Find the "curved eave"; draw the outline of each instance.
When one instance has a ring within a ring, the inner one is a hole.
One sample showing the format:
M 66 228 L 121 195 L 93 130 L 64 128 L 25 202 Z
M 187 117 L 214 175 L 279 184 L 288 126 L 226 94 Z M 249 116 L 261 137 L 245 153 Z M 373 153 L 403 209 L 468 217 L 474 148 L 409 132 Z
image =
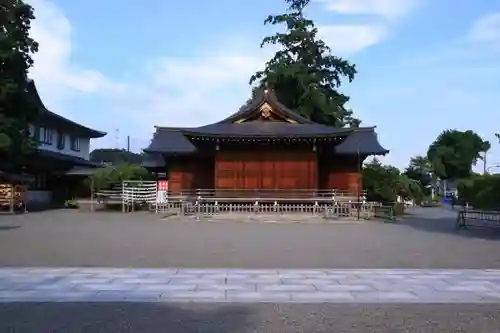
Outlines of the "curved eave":
M 293 133 L 287 134 L 257 134 L 241 134 L 237 135 L 221 134 L 204 133 L 196 132 L 187 132 L 183 131 L 183 134 L 195 138 L 220 139 L 290 139 L 288 138 L 307 139 L 309 138 L 314 139 L 324 139 L 333 138 L 346 135 L 346 133 L 313 134 L 297 134 Z
M 189 155 L 197 152 L 197 148 L 177 129 L 167 129 L 157 128 L 157 129 L 150 144 L 147 148 L 143 150 L 145 153 L 154 154 L 187 155 Z
M 334 148 L 335 153 L 339 154 L 348 155 L 357 155 L 357 154 L 366 156 L 373 155 L 385 155 L 390 152 L 382 146 L 378 140 L 378 139 L 373 127 L 371 130 L 367 129 L 353 131 L 349 136 Z
M 198 150 L 192 151 L 181 151 L 165 150 L 151 149 L 147 148 L 142 150 L 146 153 L 155 154 L 161 154 L 167 156 L 187 156 L 195 154 L 197 151 Z
M 196 138 L 219 139 L 229 138 L 234 139 L 275 139 L 279 138 L 322 139 L 329 139 L 349 135 L 354 131 L 364 132 L 367 131 L 373 131 L 373 127 L 356 129 L 350 128 L 335 128 L 317 124 L 292 124 L 280 122 L 262 122 L 256 121 L 254 122 L 247 122 L 240 124 L 216 124 L 198 128 L 182 129 L 181 132 L 186 136 Z
M 152 153 L 146 153 L 143 162 L 141 163 L 141 167 L 143 167 L 147 169 L 163 169 L 166 167 L 165 160 L 162 154 L 155 153 L 151 154 Z
M 51 118 L 56 119 L 67 124 L 72 126 L 83 132 L 90 138 L 100 138 L 106 136 L 108 133 L 90 128 L 75 122 L 57 114 L 47 109 L 42 100 L 39 94 L 34 81 L 29 79 L 28 84 L 28 88 L 32 93 L 36 103 L 40 106 L 43 112 L 47 116 Z

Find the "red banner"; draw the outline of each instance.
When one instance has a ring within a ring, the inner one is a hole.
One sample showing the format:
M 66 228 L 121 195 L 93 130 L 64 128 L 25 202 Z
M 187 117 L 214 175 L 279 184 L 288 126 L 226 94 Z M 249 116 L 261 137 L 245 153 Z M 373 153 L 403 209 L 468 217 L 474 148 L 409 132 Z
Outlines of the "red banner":
M 157 187 L 157 191 L 168 191 L 168 180 L 162 180 L 158 181 Z

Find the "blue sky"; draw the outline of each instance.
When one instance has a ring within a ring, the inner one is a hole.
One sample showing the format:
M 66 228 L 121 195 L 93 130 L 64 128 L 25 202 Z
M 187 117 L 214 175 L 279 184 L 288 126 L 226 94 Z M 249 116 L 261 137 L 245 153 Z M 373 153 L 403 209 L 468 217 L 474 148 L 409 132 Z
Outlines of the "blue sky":
M 93 143 L 93 147 L 124 147 L 126 135 L 130 135 L 132 149 L 138 151 L 148 145 L 155 125 L 174 126 L 196 126 L 216 121 L 237 110 L 250 94 L 248 79 L 272 55 L 272 49 L 259 49 L 260 39 L 278 28 L 263 26 L 262 22 L 269 13 L 279 13 L 285 8 L 284 0 L 268 0 L 238 1 L 233 0 L 185 1 L 152 0 L 143 3 L 127 0 L 51 0 L 28 0 L 34 7 L 37 18 L 33 24 L 32 35 L 41 44 L 32 73 L 45 105 L 51 110 L 89 126 L 109 132 L 108 136 Z M 489 159 L 492 164 L 500 164 L 500 147 L 493 135 L 500 130 L 500 3 L 492 0 L 462 1 L 434 0 L 318 0 L 309 5 L 308 14 L 317 22 L 322 37 L 338 55 L 344 56 L 356 64 L 359 72 L 353 83 L 345 84 L 342 90 L 351 96 L 350 105 L 366 126 L 376 125 L 380 140 L 391 152 L 383 161 L 404 168 L 411 156 L 425 153 L 428 146 L 443 129 L 472 129 L 493 144 Z

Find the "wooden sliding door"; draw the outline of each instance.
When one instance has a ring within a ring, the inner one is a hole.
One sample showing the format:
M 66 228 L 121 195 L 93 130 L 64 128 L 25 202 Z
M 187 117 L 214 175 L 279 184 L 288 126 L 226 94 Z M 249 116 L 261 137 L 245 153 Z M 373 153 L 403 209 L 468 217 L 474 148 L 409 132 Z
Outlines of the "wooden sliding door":
M 303 151 L 274 151 L 248 152 L 220 152 L 216 155 L 215 166 L 216 189 L 313 189 L 317 188 L 317 161 L 315 152 Z

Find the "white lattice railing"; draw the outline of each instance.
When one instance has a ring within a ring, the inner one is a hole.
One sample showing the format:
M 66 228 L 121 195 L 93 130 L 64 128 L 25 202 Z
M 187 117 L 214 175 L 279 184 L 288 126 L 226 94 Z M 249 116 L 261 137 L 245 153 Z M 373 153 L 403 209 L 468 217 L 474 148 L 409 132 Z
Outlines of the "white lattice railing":
M 305 214 L 318 215 L 328 219 L 355 217 L 366 218 L 370 218 L 374 217 L 377 207 L 382 206 L 378 203 L 367 202 L 363 203 L 338 203 L 332 202 L 328 204 L 322 203 L 277 203 L 272 204 L 255 202 L 256 203 L 201 203 L 197 202 L 193 203 L 189 202 L 175 201 L 177 202 L 169 202 L 158 205 L 157 210 L 160 213 L 174 213 L 180 215 L 209 216 L 227 213 L 258 214 L 267 214 L 271 213 L 278 214 Z

